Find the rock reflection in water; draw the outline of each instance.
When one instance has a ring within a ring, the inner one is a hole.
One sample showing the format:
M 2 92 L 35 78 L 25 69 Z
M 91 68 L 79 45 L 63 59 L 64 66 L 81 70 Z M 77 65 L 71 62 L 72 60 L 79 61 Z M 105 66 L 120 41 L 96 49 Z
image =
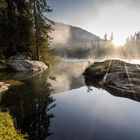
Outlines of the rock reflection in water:
M 53 114 L 47 112 L 52 109 L 55 105 L 53 97 L 50 97 L 50 95 L 53 90 L 53 89 L 50 83 L 48 82 L 47 77 L 47 72 L 40 74 L 33 78 L 24 81 L 24 84 L 13 87 L 5 93 L 2 95 L 0 104 L 1 106 L 4 110 L 8 110 L 13 117 L 16 121 L 16 125 L 19 130 L 20 128 L 23 133 L 27 132 L 28 136 L 29 134 L 29 139 L 35 139 L 42 140 L 51 134 L 52 132 L 49 131 L 50 121 L 50 119 L 54 117 Z
M 52 95 L 56 100 L 57 107 L 50 111 L 55 115 L 55 119 L 52 119 L 51 123 L 50 130 L 54 132 L 53 136 L 47 138 L 46 140 L 140 140 L 140 134 L 139 132 L 140 128 L 140 103 L 124 98 L 117 98 L 113 96 L 104 90 L 91 87 L 92 91 L 87 93 L 87 87 L 81 87 L 81 88 L 58 94 Z

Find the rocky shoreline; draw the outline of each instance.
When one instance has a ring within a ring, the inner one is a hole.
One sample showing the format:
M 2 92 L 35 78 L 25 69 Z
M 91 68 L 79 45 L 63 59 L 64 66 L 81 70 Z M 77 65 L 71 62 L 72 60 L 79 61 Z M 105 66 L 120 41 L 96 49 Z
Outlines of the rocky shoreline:
M 7 63 L 8 61 L 8 67 L 17 72 L 29 72 L 42 71 L 46 70 L 48 67 L 46 64 L 40 61 L 36 61 L 32 60 L 31 59 L 29 56 L 24 53 L 20 54 L 18 54 L 14 56 L 12 56 L 8 59 Z
M 10 69 L 9 75 L 11 76 L 5 75 L 4 76 L 8 77 L 7 78 L 7 80 L 9 79 L 11 83 L 10 84 L 4 81 L 6 80 L 1 77 L 0 88 L 0 93 L 5 91 L 9 89 L 8 88 L 9 86 L 14 84 L 15 86 L 18 82 L 18 84 L 22 83 L 18 80 L 25 79 L 27 79 L 37 74 L 46 70 L 47 68 L 48 70 L 48 66 L 44 63 L 40 61 L 36 61 L 32 60 L 31 59 L 26 53 L 20 53 L 18 54 L 10 57 L 7 62 L 8 70 Z M 4 75 L 2 73 L 1 76 L 2 76 Z M 8 78 L 11 77 L 10 79 Z

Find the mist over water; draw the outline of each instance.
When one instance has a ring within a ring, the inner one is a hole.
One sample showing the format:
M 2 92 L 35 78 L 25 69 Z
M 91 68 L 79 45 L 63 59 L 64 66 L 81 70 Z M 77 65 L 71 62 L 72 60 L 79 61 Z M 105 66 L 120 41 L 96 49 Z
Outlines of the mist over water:
M 67 91 L 69 90 L 78 88 L 85 85 L 84 80 L 84 76 L 83 78 L 82 74 L 88 65 L 89 65 L 87 60 L 85 59 L 86 60 L 68 59 L 63 59 L 63 61 L 62 61 L 53 68 L 55 69 L 52 69 L 51 74 L 53 76 L 57 79 L 53 80 L 49 80 L 49 81 L 53 86 L 55 90 L 53 93 L 57 93 Z

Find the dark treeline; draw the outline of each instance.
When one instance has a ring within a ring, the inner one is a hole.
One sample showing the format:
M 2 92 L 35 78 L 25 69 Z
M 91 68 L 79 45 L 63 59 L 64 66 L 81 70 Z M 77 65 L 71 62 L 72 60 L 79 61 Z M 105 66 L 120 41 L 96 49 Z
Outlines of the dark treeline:
M 48 5 L 48 1 L 46 0 L 0 0 L 0 59 L 5 59 L 9 57 L 18 53 L 27 52 L 32 58 L 32 59 L 48 61 L 51 60 L 51 53 L 54 51 L 49 48 L 49 46 L 51 37 L 47 34 L 52 30 L 51 26 L 52 22 L 44 16 L 46 12 L 51 12 L 52 10 Z
M 77 58 L 84 59 L 88 58 L 97 59 L 131 59 L 131 60 L 136 59 L 140 59 L 140 32 L 134 35 L 129 38 L 128 38 L 125 44 L 126 45 L 120 46 L 122 47 L 117 47 L 113 44 L 111 40 L 106 40 L 100 41 L 96 43 L 94 43 L 94 42 L 89 45 L 87 45 L 84 43 L 83 42 L 83 46 L 68 46 L 62 47 L 60 46 L 55 48 L 56 52 L 57 55 L 63 58 Z

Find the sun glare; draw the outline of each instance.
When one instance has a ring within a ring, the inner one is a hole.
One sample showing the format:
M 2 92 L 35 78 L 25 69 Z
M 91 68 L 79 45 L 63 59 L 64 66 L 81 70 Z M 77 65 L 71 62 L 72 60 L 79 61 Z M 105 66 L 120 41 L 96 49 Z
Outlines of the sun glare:
M 126 42 L 122 39 L 114 39 L 113 42 L 114 46 L 118 48 L 123 46 L 125 43 Z

